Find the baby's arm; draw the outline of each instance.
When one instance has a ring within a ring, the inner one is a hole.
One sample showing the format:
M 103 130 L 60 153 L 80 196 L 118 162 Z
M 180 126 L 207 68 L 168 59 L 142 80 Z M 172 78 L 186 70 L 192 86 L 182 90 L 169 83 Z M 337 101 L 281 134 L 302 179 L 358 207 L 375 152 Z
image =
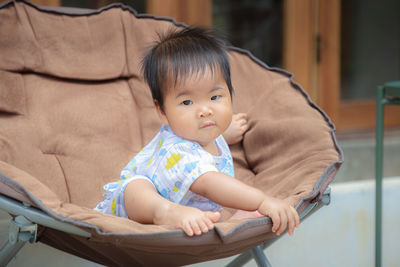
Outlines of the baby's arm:
M 223 134 L 223 136 L 226 141 L 229 145 L 232 145 L 237 143 L 241 141 L 243 138 L 244 133 L 248 130 L 247 115 L 244 113 L 233 114 L 231 123 L 228 128 Z
M 295 209 L 283 200 L 267 196 L 261 191 L 253 187 L 247 185 L 223 173 L 209 172 L 200 176 L 191 186 L 190 190 L 207 198 L 223 206 L 242 210 L 253 211 L 258 211 L 263 215 L 271 217 L 273 224 L 272 231 L 279 235 L 288 227 L 289 234 L 293 234 L 294 228 L 299 226 L 299 217 Z
M 194 234 L 199 235 L 213 229 L 215 223 L 220 219 L 221 215 L 219 212 L 205 212 L 195 208 L 179 205 L 168 200 L 159 195 L 151 182 L 143 179 L 139 179 L 131 182 L 126 187 L 124 195 L 125 208 L 129 218 L 140 223 L 152 223 L 160 225 L 171 225 L 183 229 L 186 234 L 190 236 Z

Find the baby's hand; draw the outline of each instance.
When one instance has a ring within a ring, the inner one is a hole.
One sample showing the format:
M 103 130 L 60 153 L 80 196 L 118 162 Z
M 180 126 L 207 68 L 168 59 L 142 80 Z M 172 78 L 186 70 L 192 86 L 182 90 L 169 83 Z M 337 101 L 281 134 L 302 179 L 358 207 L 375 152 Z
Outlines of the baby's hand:
M 243 113 L 237 113 L 239 114 L 234 114 L 232 117 L 232 121 L 228 128 L 223 134 L 223 136 L 226 141 L 229 145 L 235 144 L 239 142 L 243 139 L 243 135 L 248 129 L 247 114 Z
M 177 228 L 182 228 L 185 233 L 189 236 L 193 236 L 193 234 L 198 235 L 205 233 L 214 228 L 214 223 L 218 221 L 221 216 L 219 212 L 202 211 L 198 209 L 189 207 L 184 208 L 189 208 L 182 212 L 180 219 L 180 227 Z
M 221 217 L 221 213 L 217 212 L 202 211 L 196 208 L 181 205 L 173 203 L 168 209 L 168 211 L 158 218 L 157 224 L 163 224 L 172 225 L 177 228 L 182 229 L 188 236 L 199 235 L 205 233 L 214 228 L 214 223 L 218 221 Z
M 273 224 L 272 231 L 279 235 L 285 231 L 288 226 L 288 231 L 289 235 L 292 235 L 294 231 L 294 228 L 299 226 L 300 222 L 298 214 L 296 210 L 290 205 L 284 201 L 276 198 L 270 197 L 266 197 L 259 207 L 258 211 L 262 214 L 268 216 L 272 219 Z

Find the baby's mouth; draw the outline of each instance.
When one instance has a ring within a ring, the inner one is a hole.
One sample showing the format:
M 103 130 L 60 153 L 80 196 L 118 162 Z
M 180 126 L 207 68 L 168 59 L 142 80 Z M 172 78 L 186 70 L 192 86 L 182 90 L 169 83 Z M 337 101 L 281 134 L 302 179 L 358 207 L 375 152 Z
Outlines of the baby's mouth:
M 210 121 L 206 121 L 208 122 L 203 123 L 200 128 L 202 129 L 210 127 L 215 126 L 215 123 Z

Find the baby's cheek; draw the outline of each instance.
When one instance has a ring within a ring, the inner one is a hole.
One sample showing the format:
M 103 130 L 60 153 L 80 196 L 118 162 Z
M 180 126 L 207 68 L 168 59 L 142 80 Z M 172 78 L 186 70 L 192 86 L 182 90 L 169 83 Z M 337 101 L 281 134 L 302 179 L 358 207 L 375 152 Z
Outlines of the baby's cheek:
M 232 121 L 232 110 L 229 106 L 222 108 L 220 111 L 221 120 L 220 124 L 224 126 L 225 130 L 226 130 Z

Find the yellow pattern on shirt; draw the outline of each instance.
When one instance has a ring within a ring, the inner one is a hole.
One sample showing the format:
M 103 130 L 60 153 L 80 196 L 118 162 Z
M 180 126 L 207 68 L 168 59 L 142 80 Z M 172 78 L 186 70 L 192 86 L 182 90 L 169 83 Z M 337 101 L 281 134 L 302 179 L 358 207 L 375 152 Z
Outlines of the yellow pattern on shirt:
M 167 160 L 166 167 L 164 167 L 168 170 L 170 169 L 180 160 L 181 156 L 180 154 L 172 154 Z

